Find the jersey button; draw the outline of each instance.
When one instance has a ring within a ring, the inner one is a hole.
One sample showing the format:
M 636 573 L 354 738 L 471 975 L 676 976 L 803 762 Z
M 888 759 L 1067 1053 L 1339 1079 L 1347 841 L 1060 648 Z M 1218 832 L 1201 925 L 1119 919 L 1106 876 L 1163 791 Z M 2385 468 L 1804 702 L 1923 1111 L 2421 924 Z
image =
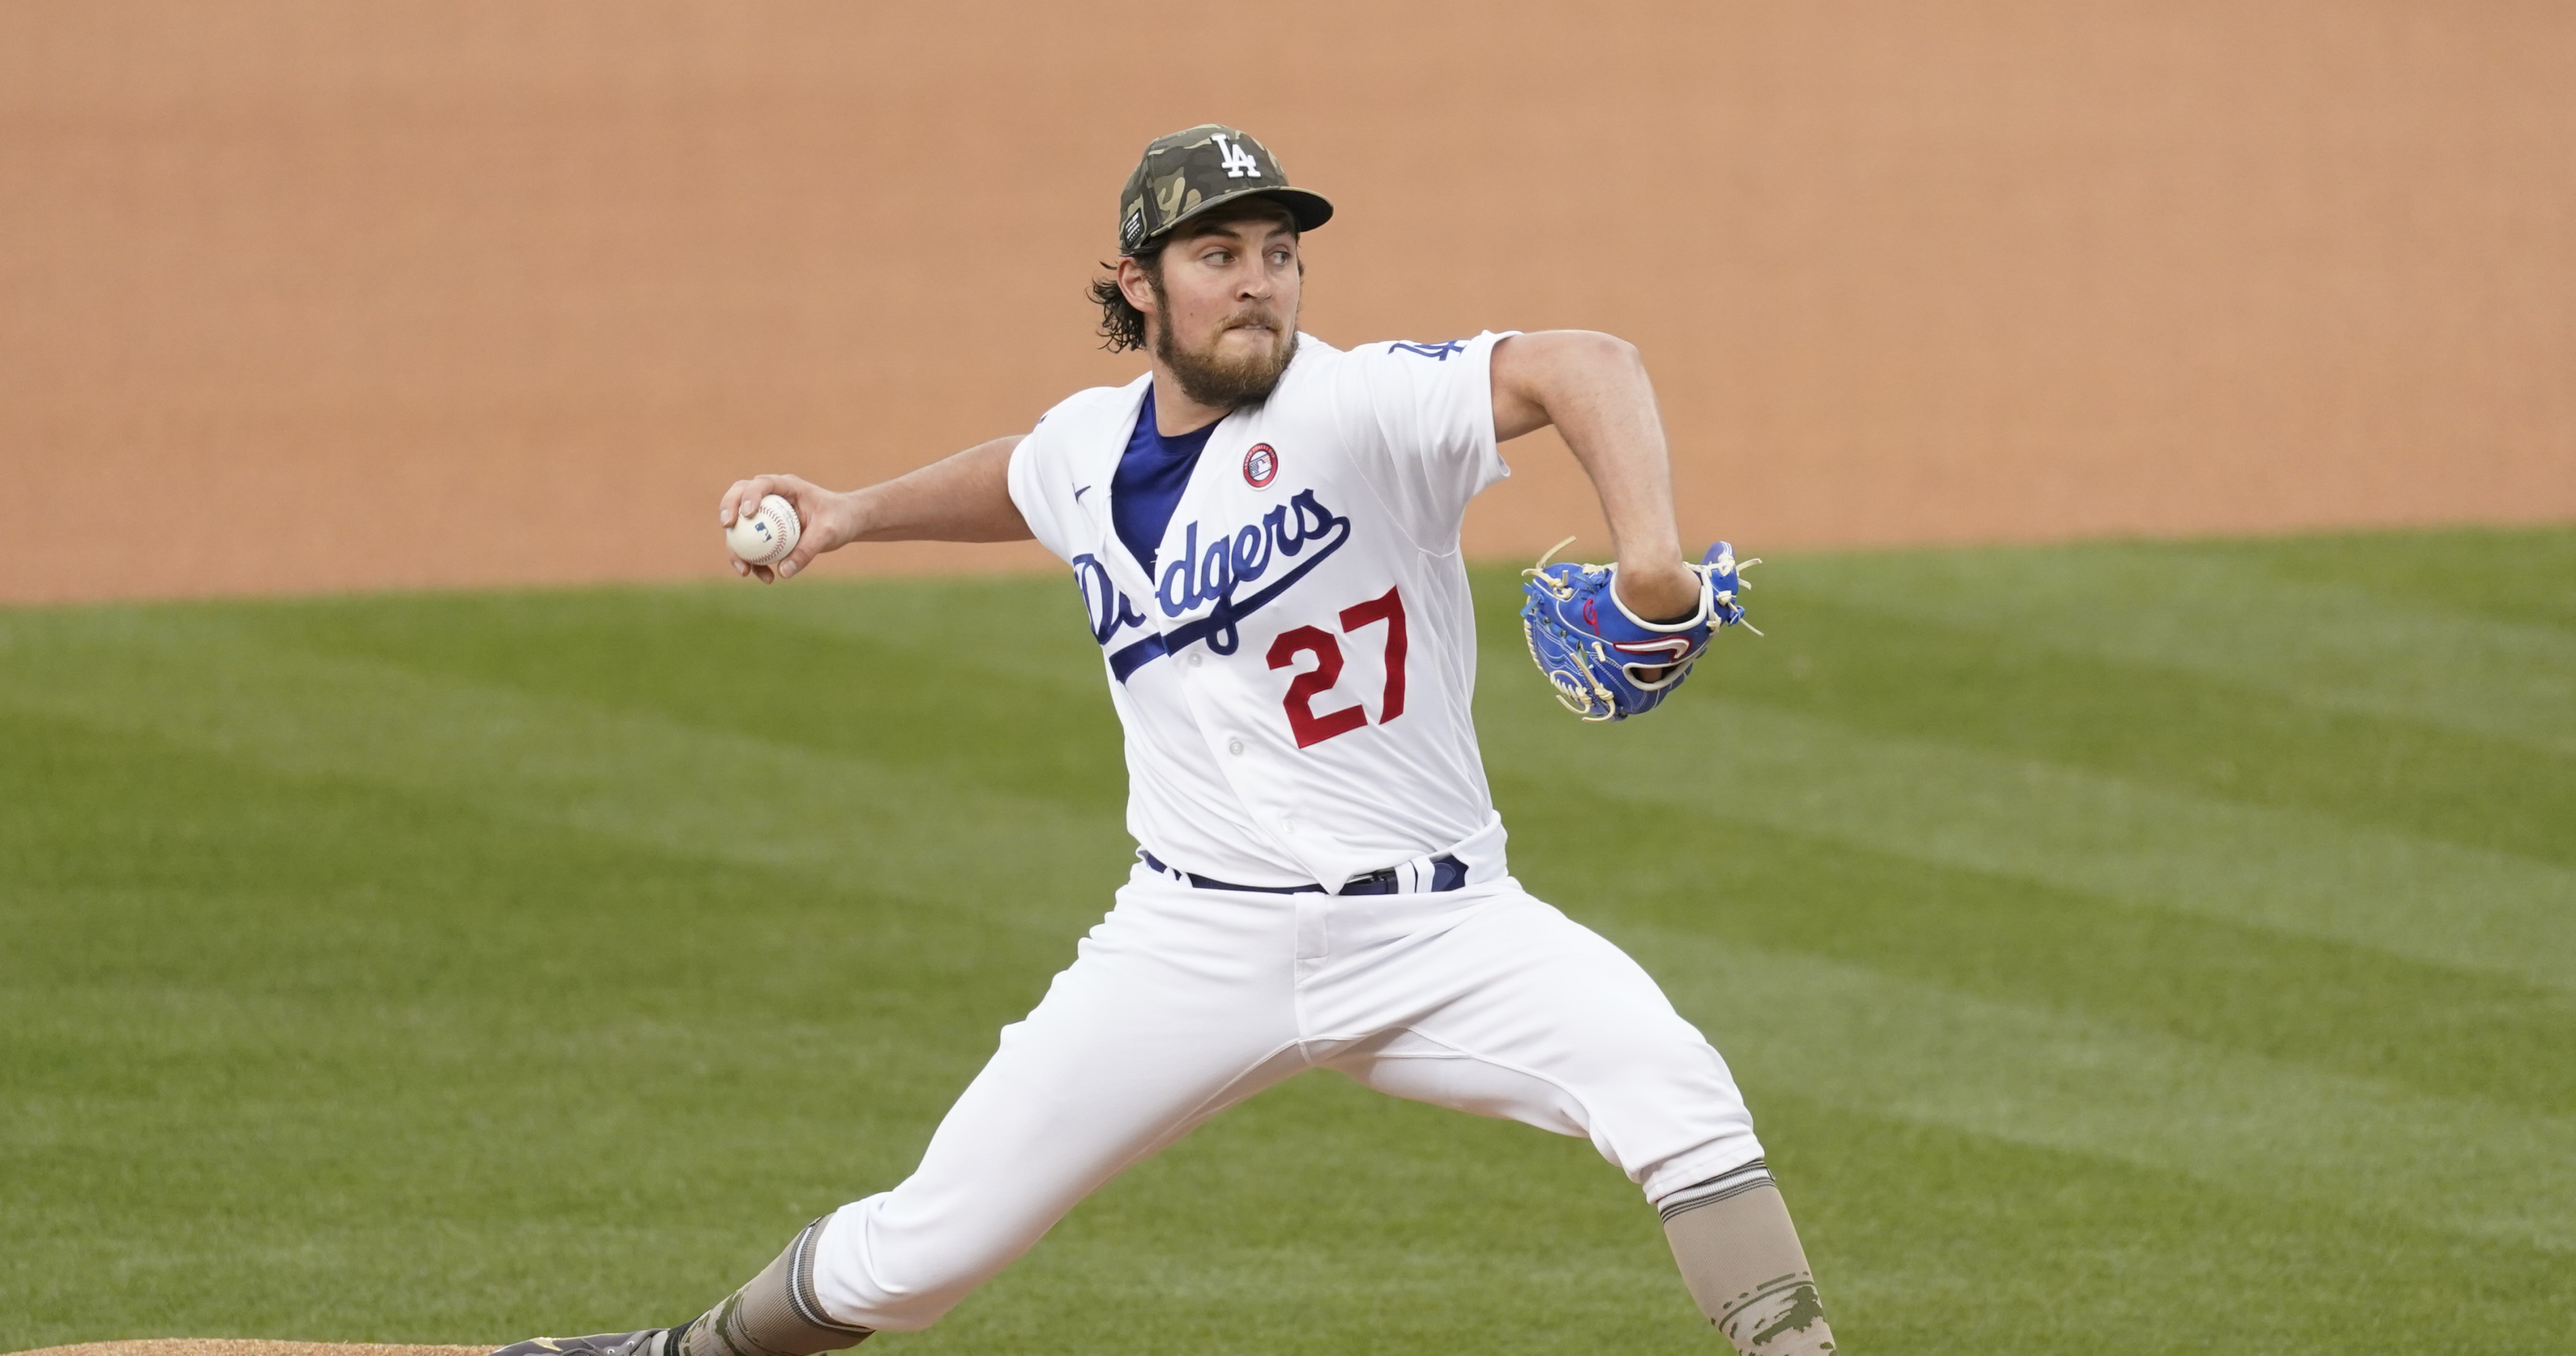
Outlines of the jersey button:
M 1229 754 L 1239 756 L 1245 752 L 1245 745 L 1239 737 L 1229 737 L 1226 747 Z
M 1192 650 L 1187 659 L 1188 666 L 1194 669 L 1200 667 L 1203 659 L 1203 652 Z

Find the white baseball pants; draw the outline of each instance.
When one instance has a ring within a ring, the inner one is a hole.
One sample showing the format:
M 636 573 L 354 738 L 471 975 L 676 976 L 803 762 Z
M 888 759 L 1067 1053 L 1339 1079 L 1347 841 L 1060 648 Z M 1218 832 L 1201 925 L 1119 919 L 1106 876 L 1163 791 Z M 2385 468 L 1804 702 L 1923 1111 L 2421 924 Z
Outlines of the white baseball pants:
M 1761 1156 L 1748 1113 L 1724 1061 L 1627 954 L 1504 878 L 1450 892 L 1346 897 L 1198 890 L 1139 867 L 1030 1015 L 1002 1031 L 998 1050 L 942 1121 L 915 1173 L 894 1189 L 842 1207 L 817 1243 L 813 1282 L 832 1319 L 882 1330 L 924 1329 L 1031 1246 L 1080 1199 L 1230 1105 L 1307 1068 L 1329 1067 L 1389 1094 L 1587 1137 L 1654 1200 Z

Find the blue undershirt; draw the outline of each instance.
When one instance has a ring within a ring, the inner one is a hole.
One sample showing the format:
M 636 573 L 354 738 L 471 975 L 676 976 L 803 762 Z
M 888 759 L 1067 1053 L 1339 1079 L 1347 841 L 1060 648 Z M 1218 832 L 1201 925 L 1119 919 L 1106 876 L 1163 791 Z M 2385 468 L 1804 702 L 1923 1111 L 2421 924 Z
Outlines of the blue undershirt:
M 1216 423 L 1185 434 L 1166 437 L 1158 432 L 1152 388 L 1149 383 L 1134 429 L 1111 481 L 1110 506 L 1115 531 L 1150 579 L 1154 574 L 1159 544 Z

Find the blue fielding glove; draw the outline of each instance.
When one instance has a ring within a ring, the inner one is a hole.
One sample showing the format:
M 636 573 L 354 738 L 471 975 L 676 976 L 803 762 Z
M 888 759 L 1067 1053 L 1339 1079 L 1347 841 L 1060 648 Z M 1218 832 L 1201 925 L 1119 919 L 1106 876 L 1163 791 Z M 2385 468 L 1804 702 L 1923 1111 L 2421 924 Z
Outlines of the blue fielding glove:
M 1699 605 L 1691 617 L 1658 625 L 1635 617 L 1618 599 L 1614 588 L 1617 565 L 1549 564 L 1546 556 L 1526 574 L 1522 618 L 1531 656 L 1565 707 L 1589 721 L 1619 721 L 1652 709 L 1685 680 L 1716 629 L 1744 623 L 1740 570 L 1759 563 L 1758 558 L 1737 564 L 1729 544 L 1720 540 L 1691 569 L 1703 579 Z

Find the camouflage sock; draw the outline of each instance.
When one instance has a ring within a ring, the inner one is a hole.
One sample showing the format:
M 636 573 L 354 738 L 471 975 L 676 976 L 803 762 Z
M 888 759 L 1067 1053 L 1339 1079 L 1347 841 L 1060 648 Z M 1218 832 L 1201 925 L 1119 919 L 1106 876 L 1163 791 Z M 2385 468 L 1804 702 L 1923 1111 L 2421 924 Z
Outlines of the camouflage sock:
M 829 1216 L 806 1227 L 780 1256 L 751 1281 L 677 1333 L 670 1356 L 813 1356 L 854 1346 L 871 1334 L 871 1329 L 838 1323 L 825 1314 L 816 1298 L 812 1280 L 814 1249 Z
M 1756 1164 L 1669 1197 L 1663 1207 L 1668 1238 L 1687 1287 L 1706 1315 L 1743 1356 L 1820 1356 L 1835 1349 L 1814 1281 L 1783 1200 L 1766 1171 Z

